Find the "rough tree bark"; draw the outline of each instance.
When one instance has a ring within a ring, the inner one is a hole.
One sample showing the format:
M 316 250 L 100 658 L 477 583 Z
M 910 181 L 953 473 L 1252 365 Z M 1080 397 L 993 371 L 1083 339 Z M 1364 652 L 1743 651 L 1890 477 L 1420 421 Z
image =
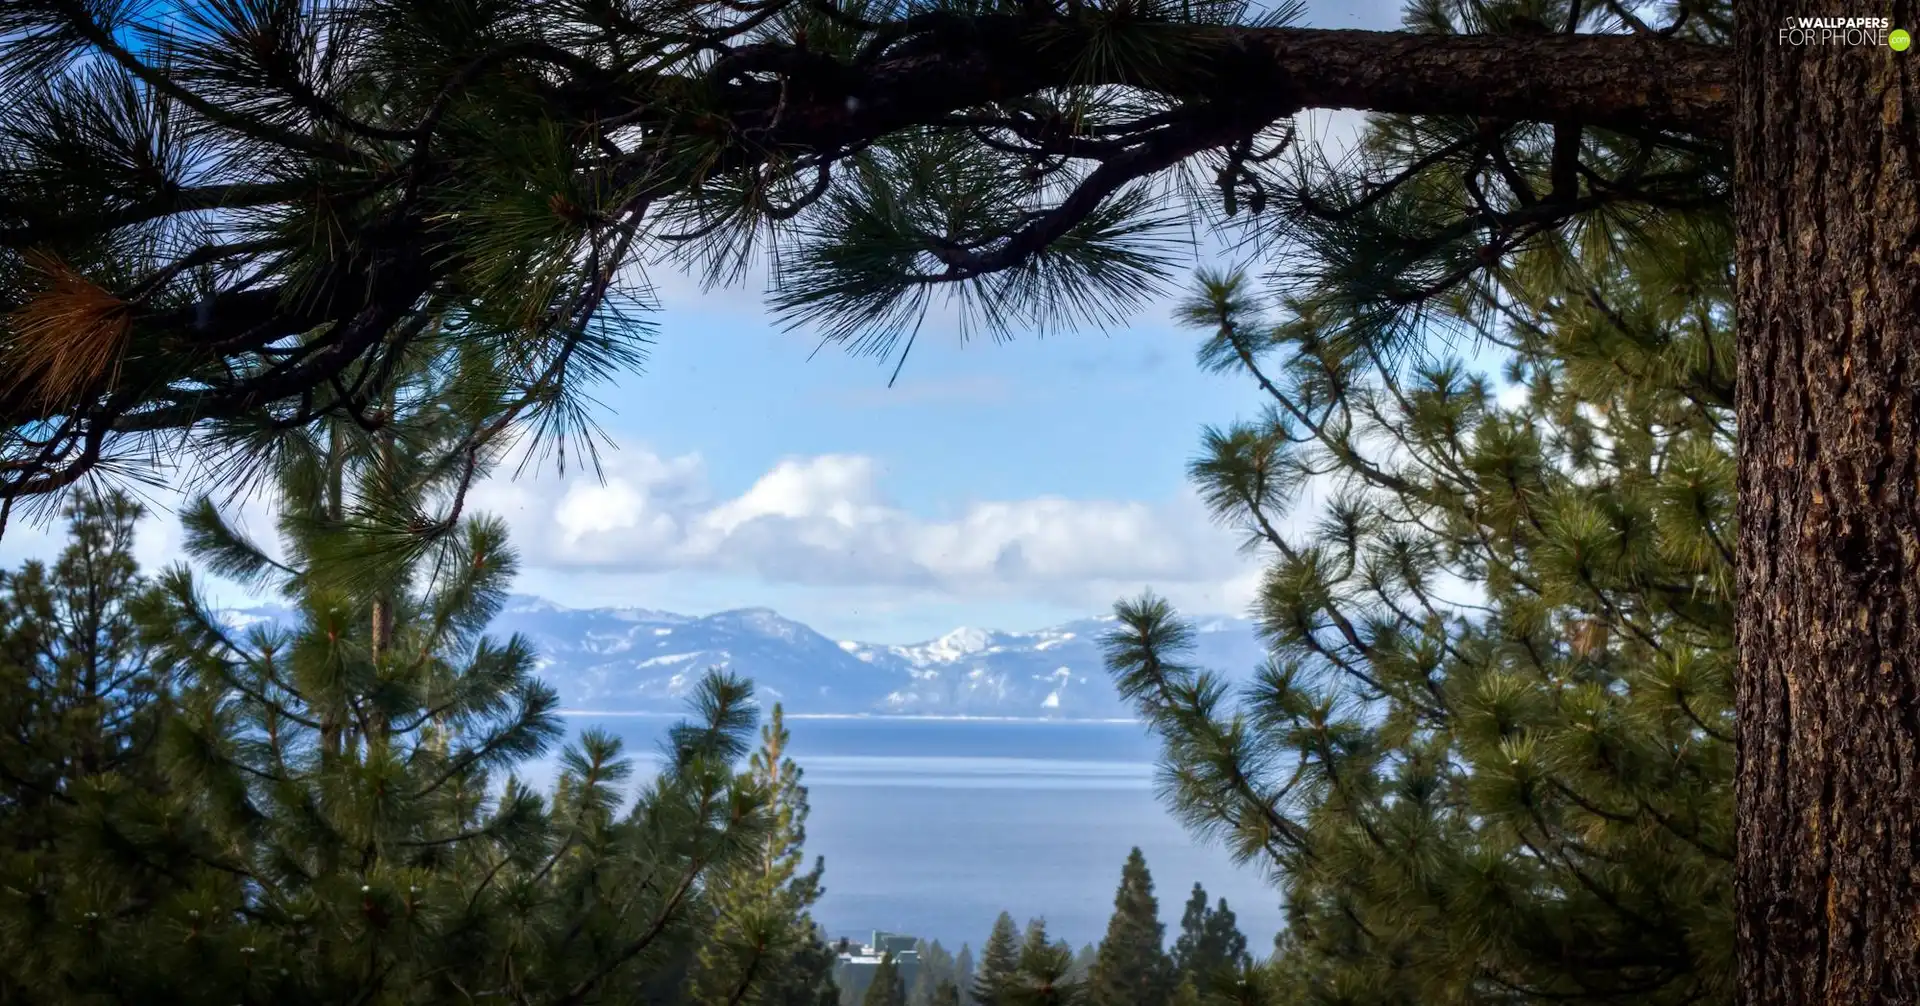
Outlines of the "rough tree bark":
M 1920 55 L 1871 46 L 1789 46 L 1777 39 L 1786 16 L 1892 16 L 1893 25 L 1920 28 L 1914 3 L 1811 7 L 1802 0 L 1769 0 L 1741 8 L 1737 140 L 1740 534 L 1738 557 L 1739 727 L 1737 902 L 1742 1006 L 1920 1003 L 1920 495 L 1920 129 Z

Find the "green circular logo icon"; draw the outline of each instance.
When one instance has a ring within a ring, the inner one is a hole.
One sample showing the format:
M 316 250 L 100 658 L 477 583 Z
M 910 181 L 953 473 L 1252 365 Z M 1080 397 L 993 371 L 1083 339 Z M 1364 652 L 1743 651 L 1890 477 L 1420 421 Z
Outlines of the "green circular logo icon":
M 1902 52 L 1908 49 L 1911 43 L 1911 37 L 1905 29 L 1895 29 L 1888 35 L 1888 43 L 1891 49 L 1897 52 Z

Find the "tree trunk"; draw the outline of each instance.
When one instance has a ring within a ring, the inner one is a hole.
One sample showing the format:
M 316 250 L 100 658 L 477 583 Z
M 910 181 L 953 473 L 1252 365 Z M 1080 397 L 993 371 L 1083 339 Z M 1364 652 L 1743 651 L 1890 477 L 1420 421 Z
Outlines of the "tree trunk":
M 1738 560 L 1739 728 L 1737 899 L 1741 1005 L 1920 1003 L 1920 501 L 1915 492 L 1920 469 L 1920 232 L 1920 55 L 1878 46 L 1788 45 L 1777 34 L 1788 15 L 1892 16 L 1892 25 L 1920 29 L 1914 4 L 1826 6 L 1776 0 L 1741 7 L 1737 155 L 1740 527 Z

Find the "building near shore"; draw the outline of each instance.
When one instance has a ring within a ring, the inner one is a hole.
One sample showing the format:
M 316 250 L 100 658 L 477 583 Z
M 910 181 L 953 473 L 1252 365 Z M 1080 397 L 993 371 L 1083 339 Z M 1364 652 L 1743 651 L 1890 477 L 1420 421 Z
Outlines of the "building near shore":
M 862 945 L 855 945 L 844 938 L 836 944 L 837 957 L 834 976 L 843 1006 L 859 1006 L 884 957 L 890 953 L 905 988 L 912 989 L 919 966 L 918 939 L 913 936 L 875 930 L 871 934 L 871 941 Z

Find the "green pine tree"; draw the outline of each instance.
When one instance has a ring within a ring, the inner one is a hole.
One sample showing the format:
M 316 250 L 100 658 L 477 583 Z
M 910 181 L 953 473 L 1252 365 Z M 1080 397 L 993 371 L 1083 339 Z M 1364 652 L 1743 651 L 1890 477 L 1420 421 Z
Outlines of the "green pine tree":
M 1078 980 L 1085 981 L 1090 977 L 1093 966 L 1097 959 L 1098 952 L 1095 944 L 1089 943 L 1083 945 L 1078 952 L 1074 955 L 1071 975 Z
M 807 798 L 800 767 L 786 753 L 790 739 L 781 705 L 776 703 L 761 730 L 761 746 L 752 754 L 740 784 L 763 792 L 771 816 L 755 855 L 729 870 L 712 872 L 707 883 L 708 904 L 715 917 L 711 937 L 699 948 L 692 981 L 692 1000 L 705 1006 L 737 1006 L 742 988 L 757 982 L 759 996 L 783 1001 L 791 997 L 806 999 L 818 994 L 823 980 L 831 984 L 831 963 L 824 977 L 819 969 L 822 955 L 809 949 L 818 938 L 809 910 L 822 893 L 823 860 L 803 872 Z
M 1735 496 L 1731 255 L 1726 229 L 1677 223 L 1638 227 L 1632 242 L 1598 230 L 1582 245 L 1541 245 L 1487 295 L 1435 304 L 1436 315 L 1503 349 L 1510 392 L 1456 358 L 1389 357 L 1380 342 L 1308 299 L 1278 300 L 1279 314 L 1262 317 L 1246 276 L 1211 276 L 1184 313 L 1209 332 L 1202 360 L 1255 381 L 1273 402 L 1268 413 L 1207 434 L 1191 474 L 1218 514 L 1265 550 L 1270 562 L 1257 604 L 1273 656 L 1244 688 L 1182 662 L 1190 631 L 1156 598 L 1120 605 L 1123 627 L 1110 641 L 1109 666 L 1164 742 L 1174 807 L 1192 826 L 1283 877 L 1289 932 L 1276 957 L 1290 994 L 1305 1003 L 1410 1004 L 1490 1002 L 1725 1004 L 1735 1002 L 1733 673 Z M 1371 138 L 1384 161 L 1411 123 L 1380 122 Z
M 1180 933 L 1176 938 L 1171 949 L 1170 956 L 1175 971 L 1184 979 L 1190 978 L 1204 953 L 1205 925 L 1209 907 L 1209 900 L 1202 884 L 1195 882 L 1191 896 L 1184 907 L 1180 925 Z
M 1009 1006 L 1083 1006 L 1087 1001 L 1087 984 L 1071 976 L 1072 952 L 1068 946 L 1047 940 L 1043 921 L 1036 920 L 1029 925 L 1028 936 L 1021 950 L 1015 970 L 1002 992 L 1002 1001 Z
M 791 951 L 785 968 L 769 986 L 756 992 L 759 1002 L 771 1006 L 838 1006 L 842 997 L 835 981 L 837 956 L 816 924 L 810 928 L 808 937 Z
M 131 635 L 119 613 L 135 585 L 126 547 L 136 510 L 121 501 L 82 502 L 73 549 L 101 595 L 74 624 L 92 638 L 92 658 L 71 662 L 72 562 L 57 567 L 52 605 L 31 598 L 41 587 L 10 577 L 6 654 L 25 633 L 38 634 L 39 666 L 9 665 L 8 674 L 48 675 L 63 727 L 28 750 L 62 752 L 100 771 L 65 786 L 60 830 L 25 857 L 11 857 L 0 917 L 9 1000 L 57 1005 L 116 1000 L 197 1004 L 463 1001 L 469 994 L 533 1003 L 642 1001 L 642 988 L 704 917 L 702 877 L 752 857 L 769 825 L 766 792 L 734 776 L 756 718 L 746 683 L 712 675 L 695 694 L 696 720 L 673 728 L 666 769 L 635 796 L 622 784 L 632 771 L 617 738 L 591 730 L 566 749 L 550 800 L 506 772 L 559 735 L 552 690 L 532 677 L 533 653 L 524 639 L 492 640 L 482 630 L 503 600 L 515 565 L 498 520 L 461 512 L 461 497 L 434 428 L 447 411 L 422 398 L 359 439 L 322 427 L 283 431 L 276 447 L 280 548 L 271 553 L 244 536 L 206 499 L 188 511 L 188 553 L 214 572 L 280 590 L 293 612 L 291 622 L 235 628 L 208 609 L 192 571 L 173 568 L 137 595 Z M 449 530 L 395 547 L 389 522 L 361 517 L 380 508 L 404 508 Z M 160 736 L 146 747 L 102 743 L 105 722 Z
M 51 566 L 36 561 L 0 577 L 0 1002 L 48 1001 L 48 978 L 99 965 L 86 959 L 103 948 L 90 937 L 102 914 L 135 911 L 192 891 L 193 847 L 154 841 L 154 828 L 170 826 L 167 776 L 158 756 L 160 734 L 170 710 L 168 674 L 138 630 L 138 612 L 148 591 L 132 554 L 136 528 L 144 509 L 125 494 L 81 492 L 65 508 L 68 543 Z M 128 954 L 154 952 L 127 947 Z
M 971 985 L 972 1002 L 979 1006 L 1001 1006 L 1001 996 L 1017 967 L 1020 949 L 1020 938 L 1012 915 L 1003 911 L 996 919 L 975 970 Z
M 940 987 L 947 983 L 957 983 L 954 958 L 940 943 L 937 939 L 930 941 L 924 939 L 917 942 L 918 966 L 909 996 L 909 1006 L 931 1006 Z
M 862 999 L 862 1006 L 906 1006 L 906 986 L 891 952 L 885 952 Z
M 943 980 L 936 986 L 931 1001 L 931 1006 L 961 1006 L 961 998 L 960 987 L 954 979 Z
M 1245 936 L 1238 931 L 1236 918 L 1222 897 L 1214 907 L 1209 907 L 1207 895 L 1202 885 L 1196 882 L 1191 896 L 1184 908 L 1179 936 L 1175 939 L 1170 956 L 1174 970 L 1181 979 L 1196 982 L 1198 988 L 1223 972 L 1234 972 L 1250 962 Z
M 1053 947 L 1044 917 L 1037 917 L 1028 921 L 1020 949 L 1016 958 L 1016 970 L 1027 964 L 1042 961 Z
M 1163 949 L 1164 927 L 1160 920 L 1152 880 L 1141 851 L 1136 847 L 1129 853 L 1115 899 L 1115 910 L 1101 944 L 1090 976 L 1089 995 L 1094 1006 L 1168 1006 L 1175 984 L 1172 967 Z
M 972 988 L 975 975 L 973 954 L 969 943 L 963 942 L 962 946 L 954 958 L 954 980 L 959 989 L 963 1003 L 973 1004 Z

